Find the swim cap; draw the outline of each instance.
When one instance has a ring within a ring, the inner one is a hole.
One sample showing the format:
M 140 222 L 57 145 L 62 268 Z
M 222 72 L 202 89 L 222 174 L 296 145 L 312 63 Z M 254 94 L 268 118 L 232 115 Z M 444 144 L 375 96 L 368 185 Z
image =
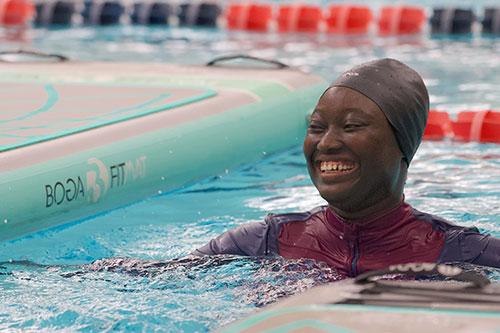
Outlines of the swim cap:
M 406 65 L 396 60 L 387 58 L 361 64 L 343 73 L 330 87 L 347 87 L 359 92 L 375 102 L 385 115 L 392 127 L 400 149 L 408 163 L 410 163 L 421 141 L 427 120 L 429 108 L 429 97 L 425 84 L 418 73 Z

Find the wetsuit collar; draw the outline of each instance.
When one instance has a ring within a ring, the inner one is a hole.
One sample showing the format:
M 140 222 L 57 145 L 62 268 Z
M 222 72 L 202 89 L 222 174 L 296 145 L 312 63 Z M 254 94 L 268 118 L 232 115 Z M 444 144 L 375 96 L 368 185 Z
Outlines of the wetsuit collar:
M 398 205 L 394 207 L 363 218 L 349 220 L 341 217 L 328 207 L 326 214 L 330 225 L 336 229 L 341 229 L 344 233 L 365 231 L 369 232 L 373 231 L 382 230 L 392 226 L 402 220 L 411 210 L 411 206 L 402 200 Z

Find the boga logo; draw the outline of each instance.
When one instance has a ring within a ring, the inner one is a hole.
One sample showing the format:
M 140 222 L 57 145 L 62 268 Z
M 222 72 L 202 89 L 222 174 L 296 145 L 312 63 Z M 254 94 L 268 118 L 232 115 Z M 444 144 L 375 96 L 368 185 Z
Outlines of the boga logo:
M 80 199 L 85 198 L 90 202 L 94 203 L 107 194 L 110 189 L 124 186 L 129 181 L 133 181 L 139 178 L 144 178 L 146 175 L 146 156 L 142 156 L 137 159 L 107 166 L 100 160 L 96 158 L 91 158 L 86 161 L 91 168 L 84 176 L 68 177 L 67 179 L 58 181 L 54 184 L 49 184 L 45 185 L 45 199 L 46 207 L 58 206 L 66 202 L 68 203 Z
M 96 158 L 91 158 L 88 160 L 88 164 L 97 166 L 98 173 L 93 170 L 88 171 L 86 175 L 87 179 L 87 192 L 89 192 L 89 200 L 93 202 L 97 202 L 101 196 L 101 195 L 105 195 L 109 188 L 110 184 L 110 180 L 108 170 L 105 164 L 101 161 Z

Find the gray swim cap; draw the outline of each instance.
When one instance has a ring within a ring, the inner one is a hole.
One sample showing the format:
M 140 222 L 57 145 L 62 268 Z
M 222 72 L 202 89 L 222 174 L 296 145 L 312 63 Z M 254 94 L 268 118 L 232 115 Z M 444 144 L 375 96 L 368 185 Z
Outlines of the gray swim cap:
M 355 67 L 343 73 L 330 87 L 347 87 L 359 92 L 375 102 L 383 112 L 393 128 L 398 144 L 409 165 L 421 141 L 427 120 L 429 108 L 429 96 L 423 80 L 418 73 L 406 65 L 396 60 L 387 58 L 368 62 Z

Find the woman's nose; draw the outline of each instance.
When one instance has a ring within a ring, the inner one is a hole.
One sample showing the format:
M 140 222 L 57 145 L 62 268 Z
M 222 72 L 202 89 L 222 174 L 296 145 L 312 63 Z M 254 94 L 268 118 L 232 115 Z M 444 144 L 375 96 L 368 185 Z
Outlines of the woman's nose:
M 343 143 L 340 137 L 338 132 L 334 129 L 329 129 L 329 130 L 325 132 L 325 133 L 320 140 L 317 146 L 318 151 L 327 152 L 334 150 L 337 150 L 342 147 Z

